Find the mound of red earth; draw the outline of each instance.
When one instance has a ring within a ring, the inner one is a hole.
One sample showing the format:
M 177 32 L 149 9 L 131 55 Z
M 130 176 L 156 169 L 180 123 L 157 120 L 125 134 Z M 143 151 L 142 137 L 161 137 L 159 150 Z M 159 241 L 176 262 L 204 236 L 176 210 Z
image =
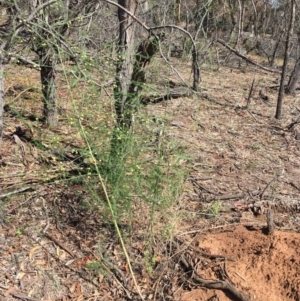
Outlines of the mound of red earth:
M 227 281 L 230 279 L 237 290 L 241 292 L 251 300 L 278 301 L 300 300 L 300 258 L 299 254 L 300 246 L 300 234 L 287 232 L 275 231 L 275 235 L 270 237 L 266 235 L 260 230 L 248 228 L 242 225 L 237 227 L 202 235 L 197 238 L 199 247 L 206 250 L 212 254 L 221 254 L 229 258 L 233 258 L 235 261 L 226 261 L 225 267 L 228 277 Z M 221 301 L 236 300 L 221 290 L 214 290 L 203 288 L 198 288 L 188 292 L 180 290 L 177 295 L 179 300 L 183 301 L 210 300 L 217 300 Z M 214 268 L 210 265 L 206 270 L 202 268 L 198 272 L 202 278 L 211 280 L 217 279 Z

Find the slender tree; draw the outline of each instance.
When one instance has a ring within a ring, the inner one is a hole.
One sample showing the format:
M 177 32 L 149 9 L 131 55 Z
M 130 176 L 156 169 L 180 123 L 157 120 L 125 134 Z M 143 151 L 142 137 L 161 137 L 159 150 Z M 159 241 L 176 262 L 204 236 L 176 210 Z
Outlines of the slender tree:
M 55 81 L 55 67 L 59 59 L 59 54 L 62 50 L 67 51 L 71 48 L 68 47 L 67 39 L 72 29 L 72 25 L 74 24 L 78 25 L 76 21 L 79 16 L 85 16 L 93 11 L 96 6 L 96 2 L 87 0 L 81 1 L 73 1 L 61 0 L 50 6 L 45 7 L 34 19 L 30 24 L 31 26 L 30 31 L 26 33 L 30 36 L 31 49 L 38 55 L 39 59 L 43 101 L 44 105 L 43 113 L 46 123 L 50 126 L 56 126 L 58 122 L 57 109 L 57 99 Z M 36 8 L 37 2 L 34 0 L 29 0 L 29 10 L 32 11 Z
M 135 35 L 137 22 L 122 8 L 124 8 L 133 15 L 137 12 L 138 5 L 137 1 L 133 0 L 119 0 L 118 3 L 121 7 L 118 7 L 119 29 L 119 38 L 117 51 L 118 59 L 116 73 L 116 87 L 114 92 L 115 96 L 115 106 L 117 117 L 117 123 L 120 128 L 128 128 L 131 126 L 132 118 L 132 111 L 134 108 L 135 94 L 129 93 L 130 88 L 135 58 L 135 47 L 136 39 Z
M 281 77 L 280 86 L 278 95 L 276 112 L 275 117 L 277 119 L 281 118 L 282 106 L 283 99 L 284 95 L 284 87 L 287 69 L 288 60 L 289 56 L 290 40 L 293 34 L 294 23 L 295 19 L 295 13 L 296 9 L 295 0 L 291 0 L 291 5 L 290 18 L 288 28 L 286 35 L 286 39 L 285 50 L 283 67 Z
M 299 54 L 295 64 L 294 68 L 292 72 L 287 86 L 285 92 L 288 94 L 294 94 L 297 86 L 298 80 L 299 82 L 300 72 L 300 54 Z M 300 33 L 298 33 L 298 47 L 300 47 Z
M 0 58 L 0 144 L 1 146 L 3 131 L 3 118 L 4 96 L 5 79 L 4 78 L 4 63 L 9 60 L 13 47 L 18 41 L 20 36 L 24 31 L 30 22 L 45 8 L 56 2 L 56 0 L 50 0 L 38 5 L 24 18 L 24 11 L 20 9 L 16 2 L 8 1 L 2 1 L 2 6 L 7 12 L 7 21 L 0 26 L 1 31 Z

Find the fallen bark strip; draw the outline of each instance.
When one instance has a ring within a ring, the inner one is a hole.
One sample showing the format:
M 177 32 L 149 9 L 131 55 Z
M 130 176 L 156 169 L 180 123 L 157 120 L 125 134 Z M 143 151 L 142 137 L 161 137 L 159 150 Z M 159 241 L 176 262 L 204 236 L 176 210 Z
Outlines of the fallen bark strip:
M 225 47 L 229 50 L 234 53 L 239 57 L 240 57 L 251 64 L 255 65 L 256 66 L 265 71 L 281 74 L 281 71 L 273 69 L 266 67 L 263 66 L 257 63 L 251 59 L 244 55 L 239 52 L 231 47 L 222 40 L 221 39 L 217 39 L 217 42 L 224 46 Z
M 3 199 L 7 197 L 11 196 L 15 194 L 21 193 L 27 191 L 31 191 L 33 190 L 32 187 L 27 187 L 29 186 L 25 187 L 9 192 L 4 194 L 2 194 L 0 195 L 0 199 Z
M 159 95 L 161 96 L 154 95 L 146 96 L 141 99 L 141 104 L 145 105 L 152 104 L 156 104 L 166 100 L 175 99 L 182 97 L 187 97 L 191 96 L 191 92 L 189 91 L 177 92 L 171 91 L 170 93 L 163 95 Z
M 44 236 L 55 243 L 58 246 L 65 251 L 74 258 L 75 256 L 71 250 L 55 238 L 52 236 L 46 233 L 43 233 Z
M 230 292 L 236 299 L 236 301 L 250 301 L 250 299 L 243 294 L 243 293 L 239 291 L 231 284 L 225 281 L 219 280 L 211 281 L 213 280 L 206 280 L 200 277 L 196 271 L 189 265 L 186 259 L 182 256 L 180 260 L 185 269 L 190 271 L 194 271 L 192 278 L 196 283 L 203 287 L 211 289 L 216 289 Z
M 221 195 L 216 195 L 212 197 L 205 199 L 210 202 L 210 201 L 219 200 L 225 200 L 240 199 L 244 198 L 250 195 L 253 196 L 259 195 L 260 193 L 260 191 L 255 191 L 251 192 L 237 194 L 233 194 Z
M 206 201 L 210 202 L 216 200 L 228 200 L 237 199 L 241 199 L 247 196 L 247 194 L 245 193 L 239 193 L 241 194 L 236 194 L 220 195 L 216 195 L 212 197 L 206 199 Z
M 198 180 L 191 179 L 190 181 L 195 185 L 202 190 L 203 190 L 211 194 L 216 195 L 214 194 L 216 193 L 211 190 L 207 188 L 201 184 L 196 181 Z
M 35 301 L 39 301 L 41 300 L 33 297 L 31 297 L 20 292 L 14 287 L 5 286 L 1 284 L 0 285 L 0 289 L 5 289 L 6 291 L 6 292 L 2 294 L 6 297 L 8 297 L 8 295 L 10 295 L 18 299 L 25 300 Z
M 19 299 L 23 300 L 36 301 L 40 301 L 40 299 L 34 298 L 29 296 L 22 293 L 16 293 L 12 292 L 11 295 L 16 298 Z

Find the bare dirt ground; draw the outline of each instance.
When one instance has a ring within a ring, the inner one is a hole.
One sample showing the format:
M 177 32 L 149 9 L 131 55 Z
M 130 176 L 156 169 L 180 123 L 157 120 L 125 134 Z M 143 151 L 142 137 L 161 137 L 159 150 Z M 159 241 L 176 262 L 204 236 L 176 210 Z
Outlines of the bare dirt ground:
M 288 96 L 284 98 L 283 117 L 280 121 L 274 119 L 277 93 L 275 85 L 276 75 L 262 72 L 253 68 L 239 69 L 221 68 L 215 71 L 204 65 L 202 72 L 202 93 L 199 97 L 181 98 L 147 106 L 144 111 L 163 120 L 165 137 L 176 141 L 187 149 L 190 159 L 182 162 L 183 166 L 189 164 L 191 170 L 184 184 L 184 188 L 176 206 L 166 210 L 165 215 L 175 214 L 171 237 L 157 241 L 153 251 L 156 255 L 152 271 L 146 271 L 145 267 L 142 222 L 147 219 L 144 209 L 137 207 L 135 213 L 141 218 L 134 221 L 129 251 L 140 288 L 146 300 L 180 300 L 184 301 L 201 300 L 256 300 L 279 301 L 300 300 L 299 240 L 300 162 L 300 129 L 298 123 L 300 112 L 300 96 Z M 25 125 L 12 114 L 6 114 L 6 127 L 1 155 L 0 194 L 33 184 L 38 179 L 45 178 L 54 179 L 33 190 L 10 198 L 2 207 L 7 219 L 0 231 L 0 299 L 8 301 L 15 300 L 140 300 L 133 292 L 133 284 L 117 238 L 106 220 L 100 220 L 96 209 L 83 204 L 88 194 L 81 185 L 66 188 L 61 182 L 55 183 L 55 175 L 62 170 L 50 155 L 35 152 L 28 142 L 23 143 L 27 154 L 25 163 L 22 156 L 22 148 L 10 137 L 17 126 Z M 275 236 L 266 235 L 266 209 L 274 210 Z M 202 288 L 201 279 L 212 281 L 211 286 L 229 283 L 239 293 L 235 295 L 225 289 Z M 26 78 L 30 87 L 38 76 L 30 71 L 22 71 L 22 78 Z M 55 130 L 74 142 L 71 130 L 65 125 Z M 255 77 L 255 90 L 249 106 L 245 108 L 251 84 Z M 13 86 L 15 79 L 8 74 L 7 87 Z M 48 166 L 47 174 L 37 167 L 46 162 Z M 17 103 L 29 106 L 28 99 L 20 99 Z M 261 99 L 261 88 L 268 99 Z M 164 227 L 164 218 L 159 226 Z

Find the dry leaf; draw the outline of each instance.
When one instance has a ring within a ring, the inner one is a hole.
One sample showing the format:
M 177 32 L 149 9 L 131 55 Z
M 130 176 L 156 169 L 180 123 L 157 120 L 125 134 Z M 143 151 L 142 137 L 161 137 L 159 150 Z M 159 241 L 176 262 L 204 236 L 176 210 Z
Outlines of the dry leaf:
M 80 301 L 84 300 L 83 297 L 82 293 L 77 299 L 76 301 Z
M 19 272 L 16 277 L 18 280 L 22 279 L 26 274 L 23 272 Z
M 67 266 L 71 265 L 75 260 L 76 259 L 72 259 L 68 261 L 64 264 Z
M 127 262 L 124 266 L 124 268 L 127 274 L 129 271 L 129 269 L 128 264 Z
M 35 251 L 41 248 L 41 246 L 36 246 L 30 250 L 29 254 L 29 258 L 32 259 L 33 255 L 34 255 Z
M 71 287 L 69 289 L 70 292 L 73 293 L 74 293 L 74 292 L 76 288 L 76 283 L 77 282 L 73 283 Z
M 62 262 L 63 261 L 65 260 L 67 255 L 66 252 L 60 249 L 60 253 L 59 258 Z
M 160 263 L 162 261 L 162 257 L 159 255 L 158 255 L 155 260 L 157 262 L 155 263 Z
M 3 294 L 6 298 L 7 297 L 11 294 L 16 290 L 15 287 L 9 287 L 9 289 Z
M 35 265 L 46 265 L 46 261 L 42 259 L 43 260 L 37 260 L 35 261 Z
M 81 295 L 82 292 L 80 284 L 76 283 L 76 287 L 79 294 L 80 293 Z

